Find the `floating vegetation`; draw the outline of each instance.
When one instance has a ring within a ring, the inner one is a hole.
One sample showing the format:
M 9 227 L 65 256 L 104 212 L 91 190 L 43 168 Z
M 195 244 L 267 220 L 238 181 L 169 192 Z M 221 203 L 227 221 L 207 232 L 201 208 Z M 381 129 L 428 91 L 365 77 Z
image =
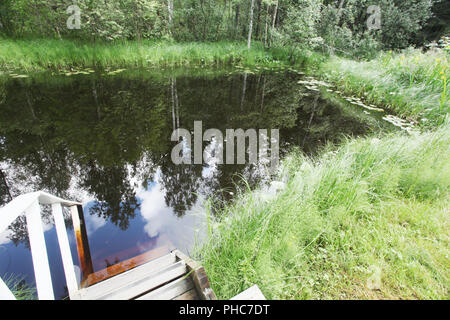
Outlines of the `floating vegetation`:
M 389 122 L 395 126 L 410 133 L 414 131 L 415 127 L 413 122 L 408 122 L 410 121 L 405 120 L 393 115 L 387 115 L 383 117 L 383 120 Z
M 108 72 L 107 74 L 110 75 L 114 75 L 122 72 L 126 70 L 127 69 L 116 69 L 118 70 Z
M 318 92 L 320 91 L 318 87 L 314 86 L 310 86 L 306 85 L 304 86 L 309 90 Z
M 296 83 L 304 85 L 307 89 L 311 91 L 320 92 L 319 86 L 320 87 L 331 87 L 331 85 L 325 82 L 318 80 L 315 79 L 311 77 L 308 77 L 304 79 L 306 80 L 301 80 Z
M 301 80 L 297 82 L 299 84 L 308 85 L 312 87 L 322 86 L 323 87 L 331 87 L 331 85 L 323 81 L 317 80 L 311 77 L 308 77 L 304 79 L 306 80 Z
M 30 77 L 27 75 L 15 74 L 11 74 L 9 75 L 13 78 L 26 78 Z
M 344 99 L 352 104 L 360 106 L 368 110 L 373 111 L 380 112 L 384 112 L 385 110 L 374 105 L 368 105 L 364 104 L 360 98 L 352 97 L 344 97 Z
M 78 70 L 69 69 L 71 70 L 65 70 L 60 73 L 62 75 L 69 76 L 81 74 L 86 75 L 88 75 L 95 72 L 93 69 L 87 68 L 88 69 Z

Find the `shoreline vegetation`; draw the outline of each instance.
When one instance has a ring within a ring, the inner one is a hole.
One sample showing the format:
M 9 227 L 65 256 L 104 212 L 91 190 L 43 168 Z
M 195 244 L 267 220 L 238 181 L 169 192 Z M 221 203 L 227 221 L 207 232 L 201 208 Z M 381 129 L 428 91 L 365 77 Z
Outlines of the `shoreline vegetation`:
M 426 127 L 438 125 L 444 122 L 450 109 L 448 82 L 450 77 L 449 56 L 448 51 L 437 49 L 424 52 L 418 49 L 412 49 L 395 52 L 381 52 L 378 57 L 368 61 L 358 61 L 334 56 L 330 56 L 312 51 L 275 47 L 266 50 L 262 43 L 254 42 L 250 50 L 243 42 L 180 43 L 157 41 L 125 41 L 92 43 L 79 41 L 48 39 L 25 40 L 0 39 L 0 75 L 49 71 L 70 71 L 91 68 L 107 69 L 116 68 L 185 67 L 218 67 L 239 66 L 245 68 L 295 68 L 327 81 L 346 94 L 350 94 L 395 113 L 399 117 L 408 119 Z
M 268 299 L 448 299 L 449 279 L 449 239 L 450 131 L 447 126 L 433 131 L 409 135 L 396 133 L 391 135 L 349 139 L 340 146 L 327 146 L 319 157 L 309 158 L 298 152 L 293 152 L 284 162 L 275 194 L 263 190 L 245 191 L 237 197 L 234 204 L 218 211 L 219 220 L 209 223 L 209 242 L 196 252 L 203 264 L 219 299 L 228 299 L 256 283 Z
M 255 43 L 249 51 L 245 43 L 233 42 L 217 42 L 205 43 L 199 42 L 177 43 L 173 42 L 142 40 L 141 42 L 133 41 L 100 42 L 94 43 L 79 41 L 48 39 L 20 40 L 0 39 L 0 70 L 5 72 L 20 70 L 25 72 L 48 71 L 57 71 L 81 68 L 127 68 L 150 67 L 171 67 L 194 66 L 217 67 L 229 65 L 257 66 L 277 66 L 285 60 L 285 53 L 281 50 L 265 50 L 262 44 Z
M 415 123 L 419 130 L 409 134 L 402 132 L 346 140 L 338 146 L 329 145 L 317 156 L 310 158 L 295 150 L 283 161 L 276 194 L 268 198 L 262 190 L 243 190 L 231 205 L 218 210 L 217 218 L 209 218 L 209 241 L 197 251 L 197 257 L 204 265 L 218 298 L 227 299 L 257 283 L 268 299 L 447 299 L 449 295 L 449 235 L 450 146 L 448 80 L 450 76 L 449 53 L 443 49 L 390 51 L 380 52 L 377 57 L 366 61 L 358 61 L 314 52 L 275 47 L 268 49 L 256 41 L 249 51 L 245 43 L 226 42 L 210 43 L 182 43 L 137 41 L 91 44 L 66 40 L 16 40 L 2 39 L 0 43 L 0 69 L 3 73 L 66 70 L 90 67 L 107 68 L 126 68 L 192 66 L 219 67 L 223 66 L 300 68 L 308 74 L 330 83 L 339 91 L 384 108 Z

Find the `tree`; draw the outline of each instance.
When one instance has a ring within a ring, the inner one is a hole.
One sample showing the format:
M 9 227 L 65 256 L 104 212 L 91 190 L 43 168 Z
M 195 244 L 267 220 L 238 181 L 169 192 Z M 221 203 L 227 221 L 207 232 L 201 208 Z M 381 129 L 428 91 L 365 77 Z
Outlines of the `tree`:
M 315 0 L 298 0 L 294 1 L 285 2 L 285 8 L 283 11 L 283 17 L 279 17 L 282 21 L 282 25 L 280 28 L 279 32 L 275 33 L 278 37 L 273 40 L 281 45 L 290 47 L 292 50 L 299 48 L 310 47 L 311 39 L 317 36 L 316 27 L 317 22 L 320 20 L 320 12 L 321 6 L 319 1 Z M 272 27 L 274 28 L 277 14 L 275 10 Z M 277 9 L 277 2 L 275 9 Z
M 326 0 L 321 11 L 321 18 L 317 25 L 318 35 L 323 38 L 325 44 L 331 46 L 341 52 L 345 52 L 349 54 L 370 52 L 380 48 L 389 49 L 404 48 L 413 43 L 415 36 L 426 22 L 431 16 L 432 1 L 428 0 L 398 0 L 394 1 L 388 0 L 349 0 L 345 1 L 341 9 L 337 8 L 336 1 Z M 372 5 L 380 7 L 381 16 L 381 28 L 378 30 L 368 30 L 366 23 L 370 15 L 366 10 Z
M 253 24 L 254 6 L 254 0 L 251 0 L 250 13 L 249 24 L 248 41 L 247 45 L 249 50 L 251 47 L 251 40 L 253 28 Z

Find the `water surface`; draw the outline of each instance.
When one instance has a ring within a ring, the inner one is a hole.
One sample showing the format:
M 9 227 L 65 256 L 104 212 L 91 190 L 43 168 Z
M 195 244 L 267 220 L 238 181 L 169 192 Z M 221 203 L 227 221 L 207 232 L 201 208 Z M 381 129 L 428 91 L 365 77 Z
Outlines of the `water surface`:
M 231 201 L 243 178 L 253 187 L 267 176 L 260 166 L 242 165 L 173 165 L 170 156 L 174 143 L 170 138 L 174 128 L 185 128 L 193 132 L 194 121 L 202 120 L 204 130 L 210 128 L 225 129 L 280 129 L 281 157 L 294 146 L 309 154 L 315 154 L 326 142 L 337 142 L 344 136 L 357 136 L 390 127 L 375 114 L 335 97 L 327 87 L 316 88 L 300 83 L 304 78 L 301 73 L 283 70 L 246 70 L 206 70 L 198 68 L 178 70 L 109 71 L 54 75 L 42 74 L 24 78 L 1 78 L 0 83 L 0 201 L 3 205 L 13 197 L 26 192 L 43 190 L 67 199 L 83 202 L 89 244 L 95 272 L 153 249 L 156 254 L 176 247 L 189 254 L 196 240 L 201 240 L 204 228 L 204 200 L 213 197 L 218 204 Z M 33 284 L 34 278 L 26 228 L 23 217 L 13 224 L 8 231 L 0 234 L 0 276 L 7 274 L 22 275 L 27 283 Z M 61 299 L 67 295 L 55 231 L 49 210 L 44 210 L 45 231 L 56 297 Z M 75 241 L 67 214 L 68 231 L 74 262 L 78 265 Z

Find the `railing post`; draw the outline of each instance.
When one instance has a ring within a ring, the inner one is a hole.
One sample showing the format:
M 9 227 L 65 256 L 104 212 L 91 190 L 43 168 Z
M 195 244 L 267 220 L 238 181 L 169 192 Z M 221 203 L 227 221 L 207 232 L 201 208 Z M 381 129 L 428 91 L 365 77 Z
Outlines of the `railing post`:
M 70 207 L 77 246 L 78 255 L 82 274 L 81 287 L 83 287 L 86 281 L 88 276 L 93 273 L 93 268 L 89 245 L 87 235 L 84 219 L 82 206 L 80 204 L 76 206 L 72 206 Z
M 37 198 L 30 207 L 26 211 L 27 226 L 32 257 L 38 296 L 40 300 L 54 300 L 54 295 L 48 257 L 44 235 L 44 231 L 41 218 L 39 202 Z
M 69 293 L 69 295 L 71 298 L 75 297 L 79 289 L 72 258 L 66 227 L 62 210 L 62 207 L 60 203 L 52 204 L 52 208 L 59 245 L 65 274 L 66 281 Z

